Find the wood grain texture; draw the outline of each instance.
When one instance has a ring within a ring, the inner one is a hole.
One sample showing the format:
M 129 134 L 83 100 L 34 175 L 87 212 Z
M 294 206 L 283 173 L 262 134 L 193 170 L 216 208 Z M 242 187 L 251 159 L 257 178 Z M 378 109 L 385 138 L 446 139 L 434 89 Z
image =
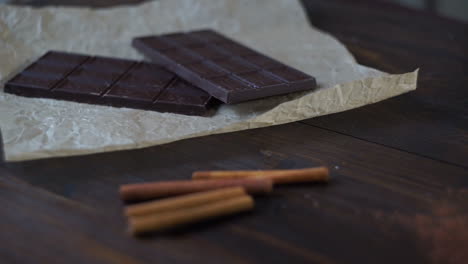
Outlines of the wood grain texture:
M 204 260 L 214 264 L 224 258 L 228 261 L 282 263 L 288 261 L 342 263 L 352 260 L 359 261 L 363 251 L 372 252 L 368 257 L 370 263 L 393 263 L 403 258 L 417 262 L 423 261 L 428 257 L 416 233 L 390 220 L 395 215 L 431 214 L 432 205 L 442 200 L 454 203 L 463 198 L 468 186 L 467 171 L 462 168 L 388 148 L 303 124 L 297 123 L 281 126 L 193 139 L 145 149 L 76 157 L 33 161 L 9 164 L 9 169 L 18 177 L 37 186 L 54 192 L 64 197 L 106 213 L 120 228 L 120 232 L 126 228 L 122 218 L 122 205 L 118 198 L 118 186 L 123 183 L 190 178 L 191 172 L 198 169 L 282 169 L 324 165 L 332 168 L 332 182 L 327 185 L 302 185 L 278 187 L 272 196 L 260 198 L 257 202 L 256 210 L 250 214 L 199 225 L 185 230 L 178 235 L 155 234 L 147 239 L 145 243 L 175 250 L 184 250 L 189 257 L 196 253 L 205 256 Z M 203 149 L 203 155 L 191 150 Z M 122 252 L 133 253 L 133 248 Z
M 466 167 L 466 91 L 463 87 L 466 53 L 463 46 L 465 26 L 452 21 L 386 4 L 376 4 L 372 1 L 304 1 L 313 24 L 331 32 L 347 45 L 361 63 L 391 72 L 399 73 L 422 67 L 418 91 L 380 103 L 351 111 L 298 123 L 192 139 L 150 148 L 75 157 L 7 163 L 5 169 L 0 169 L 0 263 L 8 263 L 401 263 L 440 263 L 439 258 L 459 264 L 468 235 L 463 225 L 453 229 L 440 224 L 468 219 L 468 171 Z M 135 239 L 125 233 L 126 225 L 118 192 L 120 184 L 159 180 L 188 179 L 195 170 L 289 169 L 327 165 L 331 170 L 331 183 L 279 186 L 271 196 L 258 198 L 253 212 L 199 224 L 175 232 L 155 233 L 141 239 Z M 453 216 L 440 216 L 441 204 L 450 204 Z M 126 1 L 90 1 L 79 4 L 107 5 Z M 430 233 L 421 233 L 420 229 L 439 234 L 448 234 L 448 240 Z M 44 4 L 54 2 L 37 0 L 31 2 Z M 449 239 L 458 235 L 459 241 Z M 61 4 L 74 3 L 64 0 Z
M 420 68 L 418 87 L 416 91 L 372 105 L 338 114 L 311 119 L 303 122 L 319 127 L 336 131 L 359 138 L 435 159 L 468 167 L 468 89 L 465 89 L 468 79 L 468 25 L 455 22 L 451 20 L 385 3 L 369 1 L 346 1 L 342 0 L 328 1 L 302 0 L 304 5 L 308 11 L 311 23 L 324 30 L 329 32 L 343 42 L 356 58 L 359 63 L 392 73 L 401 73 Z

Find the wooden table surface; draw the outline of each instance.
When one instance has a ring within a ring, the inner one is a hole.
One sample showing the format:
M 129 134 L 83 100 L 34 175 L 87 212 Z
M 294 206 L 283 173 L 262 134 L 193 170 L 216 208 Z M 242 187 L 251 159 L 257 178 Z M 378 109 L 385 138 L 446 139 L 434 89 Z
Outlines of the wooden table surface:
M 327 1 L 303 0 L 313 25 L 334 35 L 347 46 L 360 63 L 391 73 L 401 73 L 420 68 L 419 88 L 414 92 L 354 110 L 285 125 L 192 139 L 144 149 L 65 158 L 9 163 L 0 168 L 0 263 L 300 263 L 468 263 L 468 88 L 468 28 L 466 24 L 389 4 L 366 0 L 352 1 L 337 0 Z M 188 178 L 192 171 L 200 169 L 251 169 L 296 168 L 325 165 L 331 168 L 333 179 L 328 185 L 289 186 L 277 188 L 272 196 L 259 198 L 253 212 L 193 226 L 179 231 L 152 235 L 137 239 L 128 235 L 117 190 L 120 184 L 144 181 Z M 86 1 L 97 6 L 133 1 Z M 84 1 L 59 1 L 85 5 Z M 32 1 L 38 5 L 54 1 Z

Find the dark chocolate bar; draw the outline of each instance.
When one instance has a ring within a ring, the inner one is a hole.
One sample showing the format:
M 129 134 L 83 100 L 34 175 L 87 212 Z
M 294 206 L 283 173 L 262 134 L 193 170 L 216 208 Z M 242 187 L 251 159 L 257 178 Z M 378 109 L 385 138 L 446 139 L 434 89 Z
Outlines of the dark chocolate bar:
M 150 63 L 121 59 L 83 55 L 52 51 L 47 53 L 5 84 L 5 92 L 28 97 L 39 97 L 74 101 L 85 103 L 142 109 L 164 112 L 170 112 L 194 115 L 204 115 L 216 100 L 204 91 L 188 83 L 176 75 L 157 65 Z
M 309 90 L 315 88 L 316 84 L 315 78 L 290 67 L 223 36 L 211 30 L 203 30 L 184 33 L 176 33 L 157 36 L 150 36 L 140 37 L 133 40 L 133 46 L 154 62 L 162 65 L 222 101 L 229 104 L 276 95 L 299 91 Z

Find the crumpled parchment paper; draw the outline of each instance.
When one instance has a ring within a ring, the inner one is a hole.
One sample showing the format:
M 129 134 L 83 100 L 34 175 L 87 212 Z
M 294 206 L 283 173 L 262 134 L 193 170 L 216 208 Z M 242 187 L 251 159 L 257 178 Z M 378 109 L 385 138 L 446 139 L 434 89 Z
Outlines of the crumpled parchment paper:
M 136 36 L 205 28 L 213 28 L 243 43 L 316 77 L 319 85 L 318 90 L 258 100 L 235 105 L 223 105 L 213 117 L 197 117 L 166 113 L 100 106 L 45 99 L 24 98 L 0 92 L 0 126 L 2 130 L 7 160 L 22 160 L 73 155 L 152 146 L 192 137 L 276 125 L 342 111 L 366 105 L 416 89 L 417 71 L 400 75 L 389 75 L 357 64 L 345 47 L 332 37 L 310 26 L 305 14 L 297 0 L 159 0 L 135 6 L 104 9 L 70 8 L 59 8 L 53 7 L 37 9 L 0 5 L 0 82 L 1 86 L 12 76 L 45 52 L 52 49 L 136 59 L 143 59 L 130 45 L 132 38 Z

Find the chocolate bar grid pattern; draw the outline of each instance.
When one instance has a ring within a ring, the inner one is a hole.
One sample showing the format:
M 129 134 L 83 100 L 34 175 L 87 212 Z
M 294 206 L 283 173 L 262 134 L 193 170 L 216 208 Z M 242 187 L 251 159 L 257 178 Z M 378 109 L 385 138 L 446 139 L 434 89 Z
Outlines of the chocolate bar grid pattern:
M 143 53 L 157 63 L 165 66 L 183 78 L 203 89 L 215 97 L 226 103 L 234 103 L 268 96 L 312 89 L 316 86 L 315 78 L 246 47 L 211 30 L 202 30 L 185 33 L 177 33 L 158 36 L 143 37 L 134 39 L 133 45 Z
M 47 53 L 16 76 L 5 85 L 5 92 L 32 97 L 41 97 L 68 100 L 86 103 L 107 105 L 152 110 L 158 111 L 200 115 L 205 114 L 213 98 L 203 91 L 186 82 L 170 72 L 159 66 L 149 63 L 120 59 L 101 57 L 96 57 L 52 51 Z

